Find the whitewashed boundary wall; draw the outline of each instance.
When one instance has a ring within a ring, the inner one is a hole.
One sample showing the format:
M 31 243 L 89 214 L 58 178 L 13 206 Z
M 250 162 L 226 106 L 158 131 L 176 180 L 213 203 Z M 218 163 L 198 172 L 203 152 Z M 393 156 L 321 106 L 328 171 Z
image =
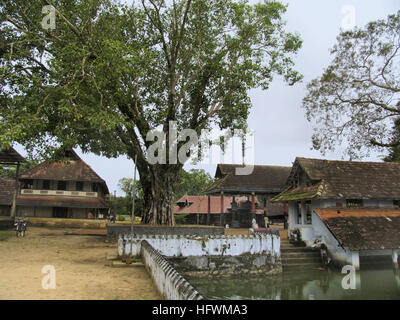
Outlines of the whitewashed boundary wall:
M 165 235 L 125 235 L 119 237 L 118 246 L 118 254 L 121 256 L 139 256 L 141 252 L 142 241 L 145 240 L 156 250 L 161 254 L 167 257 L 211 256 L 238 256 L 244 254 L 250 254 L 271 255 L 280 259 L 280 239 L 279 234 L 271 233 L 265 234 L 257 234 L 246 236 L 207 236 L 203 237 L 189 236 Z
M 141 245 L 141 255 L 144 263 L 159 291 L 166 300 L 202 300 L 204 299 L 199 292 L 194 289 L 192 285 L 178 273 L 164 257 L 153 248 L 147 241 L 143 241 Z

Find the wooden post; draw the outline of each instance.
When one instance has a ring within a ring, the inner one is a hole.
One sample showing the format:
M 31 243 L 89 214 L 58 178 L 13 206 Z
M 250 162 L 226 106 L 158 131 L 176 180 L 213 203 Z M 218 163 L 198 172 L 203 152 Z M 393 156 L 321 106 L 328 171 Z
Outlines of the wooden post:
M 208 194 L 208 202 L 207 217 L 207 225 L 210 225 L 210 219 L 211 203 L 210 194 Z
M 256 217 L 255 200 L 255 194 L 256 193 L 252 192 L 251 197 L 251 220 L 256 219 L 257 221 Z
M 16 214 L 16 200 L 19 190 L 19 177 L 20 163 L 17 164 L 16 172 L 15 183 L 15 187 L 12 201 L 12 205 L 10 217 L 13 218 L 15 218 Z
M 224 209 L 224 192 L 222 191 L 221 190 L 220 206 L 220 225 L 223 226 Z
M 251 212 L 254 213 L 255 213 L 255 195 L 254 191 L 251 195 Z

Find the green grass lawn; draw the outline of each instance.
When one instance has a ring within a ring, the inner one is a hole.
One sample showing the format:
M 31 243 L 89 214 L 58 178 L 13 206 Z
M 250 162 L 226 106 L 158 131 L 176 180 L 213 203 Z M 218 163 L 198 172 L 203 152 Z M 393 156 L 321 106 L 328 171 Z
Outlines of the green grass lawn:
M 14 232 L 12 231 L 0 231 L 0 241 L 5 241 L 9 238 L 14 236 Z

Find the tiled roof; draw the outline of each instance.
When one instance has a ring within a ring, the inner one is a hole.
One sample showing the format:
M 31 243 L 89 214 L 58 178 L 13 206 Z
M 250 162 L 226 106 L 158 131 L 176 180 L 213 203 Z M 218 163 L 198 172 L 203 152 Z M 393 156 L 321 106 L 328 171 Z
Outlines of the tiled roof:
M 285 213 L 285 208 L 286 204 L 280 203 L 275 203 L 268 201 L 267 201 L 265 210 L 266 212 L 266 216 L 270 217 L 279 216 L 283 216 Z M 286 208 L 286 212 L 287 214 L 287 210 Z
M 74 152 L 72 151 L 70 158 L 60 161 L 52 161 L 48 160 L 24 172 L 20 175 L 20 179 L 34 179 L 47 180 L 70 181 L 80 181 L 97 182 L 102 184 L 107 193 L 109 193 L 107 186 L 104 180 L 88 165 Z
M 277 201 L 285 201 L 316 198 L 327 199 L 331 198 L 336 199 L 400 199 L 400 163 L 374 162 L 335 161 L 316 159 L 297 158 L 289 176 L 287 189 L 272 200 Z M 295 188 L 291 187 L 292 180 L 300 171 L 304 172 L 312 186 L 302 185 Z
M 392 208 L 374 208 L 370 207 L 350 208 L 345 208 L 331 207 L 333 208 L 316 209 L 314 210 L 322 220 L 327 227 L 340 243 L 342 246 L 347 247 L 352 251 L 365 250 L 393 249 L 400 249 L 400 210 Z
M 312 186 L 293 188 L 295 189 L 289 188 L 288 188 L 280 194 L 271 199 L 271 201 L 275 202 L 284 201 L 294 201 L 306 199 L 312 199 L 321 196 L 322 190 L 324 185 L 324 181 L 321 181 Z
M 248 175 L 236 175 L 235 172 L 236 168 L 244 167 L 243 165 L 219 164 L 217 167 L 215 178 L 219 179 L 206 189 L 203 193 L 214 193 L 222 191 L 229 193 L 249 193 L 253 192 L 258 193 L 277 193 L 283 190 L 290 172 L 291 167 L 255 165 L 252 174 Z
M 11 147 L 8 149 L 0 149 L 0 163 L 5 163 L 10 164 L 20 162 L 24 162 L 25 160 L 25 158 L 20 155 L 16 150 Z
M 46 196 L 17 196 L 17 206 L 25 206 L 48 207 L 58 207 L 81 208 L 108 208 L 112 206 L 108 201 L 98 198 L 90 198 L 68 197 Z
M 185 203 L 187 199 L 188 205 L 183 207 L 175 206 L 174 211 L 175 214 L 208 214 L 208 196 L 185 196 L 178 200 L 177 203 Z M 220 196 L 210 196 L 210 214 L 221 214 L 221 200 Z M 233 197 L 224 197 L 223 213 L 227 213 L 231 206 L 232 200 L 233 202 Z M 264 213 L 263 209 L 256 209 L 257 213 Z M 238 198 L 234 199 L 238 201 Z M 256 201 L 257 204 L 257 198 Z
M 0 179 L 0 205 L 11 205 L 12 201 L 12 197 L 15 189 L 15 180 L 9 179 Z

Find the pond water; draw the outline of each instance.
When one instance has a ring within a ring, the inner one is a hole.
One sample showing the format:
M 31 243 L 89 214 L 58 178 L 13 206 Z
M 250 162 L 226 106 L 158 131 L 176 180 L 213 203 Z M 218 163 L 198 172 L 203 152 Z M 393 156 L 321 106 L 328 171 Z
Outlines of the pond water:
M 336 270 L 315 271 L 317 270 L 285 273 L 278 276 L 247 279 L 237 279 L 209 280 L 189 279 L 190 283 L 207 299 L 242 300 L 255 300 L 259 299 L 266 300 L 352 300 L 387 299 L 400 300 L 400 273 L 391 269 L 377 269 L 373 270 L 364 270 L 357 273 L 355 279 L 355 289 L 343 289 L 342 282 L 349 284 L 348 278 L 343 280 L 346 275 Z

